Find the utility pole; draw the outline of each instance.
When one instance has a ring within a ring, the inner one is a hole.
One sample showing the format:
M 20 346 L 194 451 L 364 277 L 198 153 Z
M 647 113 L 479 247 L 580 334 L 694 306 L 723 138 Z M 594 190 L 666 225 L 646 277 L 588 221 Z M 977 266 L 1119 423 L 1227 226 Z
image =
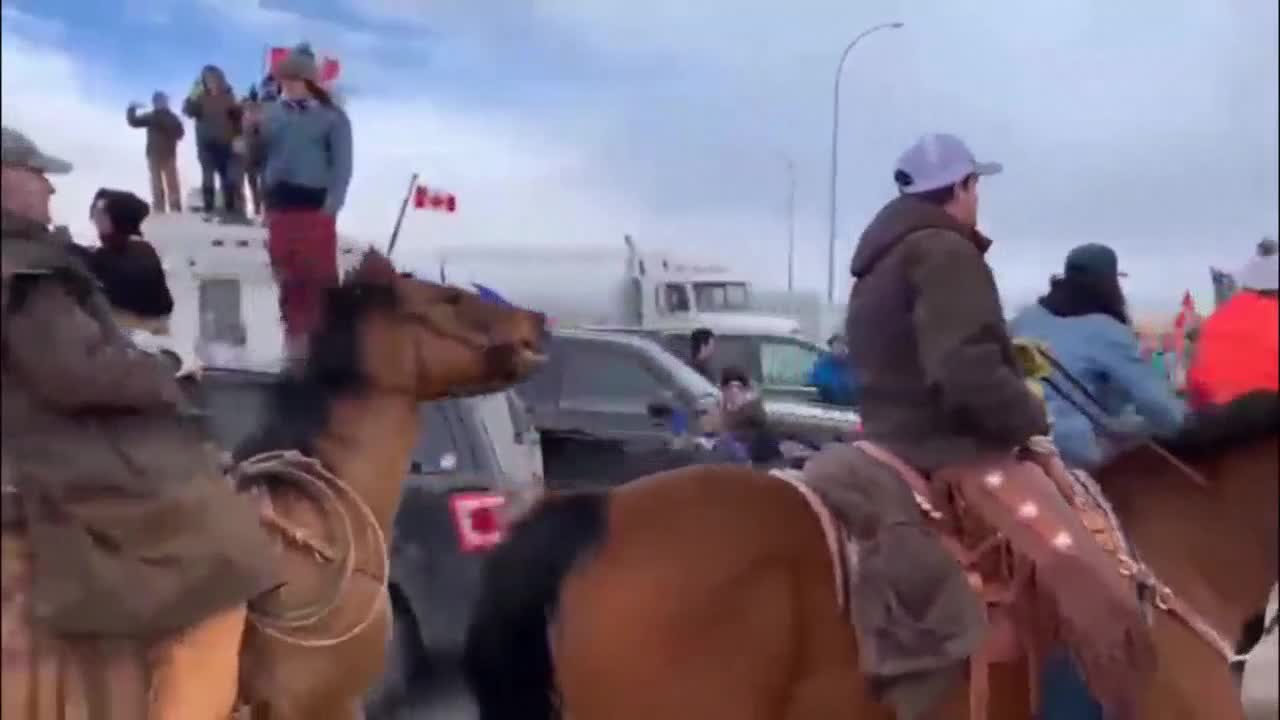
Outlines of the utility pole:
M 787 289 L 789 294 L 794 291 L 795 230 L 795 197 L 796 185 L 795 164 L 788 156 L 786 163 L 788 188 L 786 212 L 787 230 Z
M 865 30 L 853 38 L 843 51 L 836 69 L 833 96 L 833 112 L 831 145 L 829 197 L 829 218 L 827 303 L 834 303 L 836 226 L 837 220 L 837 180 L 840 107 L 840 82 L 845 63 L 854 47 L 865 37 L 880 30 L 902 28 L 903 22 L 890 22 L 873 26 Z
M 417 173 L 412 173 L 407 191 L 395 222 L 388 246 L 387 253 L 387 257 L 390 258 L 396 245 L 403 220 L 407 210 L 410 200 L 414 195 L 419 177 Z

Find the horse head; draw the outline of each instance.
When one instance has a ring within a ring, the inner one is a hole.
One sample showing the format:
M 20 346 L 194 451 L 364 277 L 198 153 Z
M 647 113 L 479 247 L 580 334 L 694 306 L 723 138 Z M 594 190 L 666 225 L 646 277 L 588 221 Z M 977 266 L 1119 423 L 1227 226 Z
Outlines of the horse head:
M 422 402 L 447 395 L 470 395 L 502 389 L 524 379 L 544 362 L 543 345 L 547 333 L 544 315 L 502 304 L 458 288 L 441 285 L 398 273 L 386 257 L 371 249 L 329 297 L 329 324 L 345 325 L 355 335 L 338 341 L 356 344 L 365 381 L 372 387 L 411 394 Z M 313 362 L 325 363 L 325 337 L 333 338 L 333 332 L 322 334 L 311 350 Z

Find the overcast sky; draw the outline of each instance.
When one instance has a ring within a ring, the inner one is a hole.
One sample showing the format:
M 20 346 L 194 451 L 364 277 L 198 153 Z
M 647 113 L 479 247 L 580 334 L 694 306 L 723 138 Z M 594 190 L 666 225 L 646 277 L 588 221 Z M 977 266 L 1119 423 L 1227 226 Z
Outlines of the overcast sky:
M 797 278 L 804 288 L 825 289 L 832 85 L 836 61 L 846 42 L 869 25 L 899 19 L 906 27 L 871 35 L 854 50 L 843 76 L 837 261 L 840 295 L 847 289 L 847 260 L 864 223 L 891 194 L 895 156 L 922 132 L 951 131 L 964 137 L 979 156 L 1004 162 L 1007 171 L 982 185 L 982 224 L 996 242 L 990 257 L 1010 305 L 1035 296 L 1073 243 L 1106 242 L 1118 249 L 1132 301 L 1142 307 L 1173 311 L 1184 288 L 1208 302 L 1208 264 L 1235 269 L 1277 224 L 1277 3 L 1256 0 L 983 2 L 794 0 L 790 3 L 714 0 L 268 0 L 143 0 L 3 0 L 3 119 L 78 166 L 75 174 L 59 182 L 58 219 L 84 231 L 88 199 L 100 185 L 146 189 L 142 134 L 124 127 L 124 107 L 160 87 L 179 97 L 206 61 L 224 65 L 240 90 L 257 78 L 264 47 L 306 40 L 342 58 L 355 132 L 357 171 L 341 228 L 371 242 L 386 238 L 411 171 L 458 195 L 461 210 L 454 216 L 415 213 L 406 223 L 401 261 L 411 265 L 431 243 L 609 244 L 632 232 L 641 243 L 738 263 L 761 284 L 785 285 L 787 161 L 797 166 Z M 189 142 L 181 159 L 185 182 L 199 179 Z

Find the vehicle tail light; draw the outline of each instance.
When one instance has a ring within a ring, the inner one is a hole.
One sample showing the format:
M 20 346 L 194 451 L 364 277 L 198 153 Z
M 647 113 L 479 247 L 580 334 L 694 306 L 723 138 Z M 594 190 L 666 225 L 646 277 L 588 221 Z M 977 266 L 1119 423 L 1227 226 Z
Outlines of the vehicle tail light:
M 505 511 L 506 498 L 502 494 L 486 492 L 460 492 L 450 496 L 450 508 L 460 550 L 464 552 L 482 552 L 487 551 L 500 544 L 504 537 L 506 528 Z

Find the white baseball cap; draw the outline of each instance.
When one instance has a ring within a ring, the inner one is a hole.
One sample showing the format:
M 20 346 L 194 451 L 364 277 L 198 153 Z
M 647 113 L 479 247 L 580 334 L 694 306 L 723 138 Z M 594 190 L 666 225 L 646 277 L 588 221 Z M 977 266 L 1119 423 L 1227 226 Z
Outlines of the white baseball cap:
M 927 192 L 954 185 L 971 175 L 982 176 L 1000 173 L 1004 167 L 998 162 L 978 162 L 966 144 L 954 134 L 936 133 L 923 136 L 899 156 L 896 166 L 895 179 L 901 192 L 911 194 Z

